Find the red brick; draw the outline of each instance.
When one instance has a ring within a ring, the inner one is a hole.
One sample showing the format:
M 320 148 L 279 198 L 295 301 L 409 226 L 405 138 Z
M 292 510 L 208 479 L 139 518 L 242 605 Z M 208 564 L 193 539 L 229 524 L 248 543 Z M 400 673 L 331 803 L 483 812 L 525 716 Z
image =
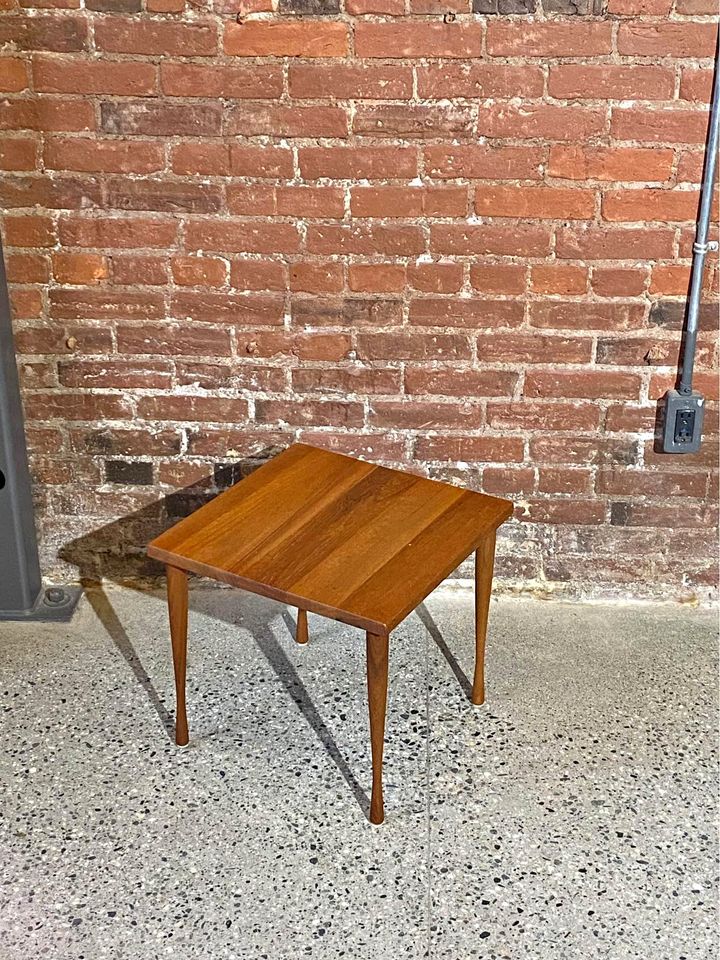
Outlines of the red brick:
M 511 98 L 515 97 L 532 98 L 542 96 L 544 81 L 540 66 L 478 63 L 450 63 L 431 63 L 417 66 L 418 86 L 418 96 L 423 99 L 482 98 Z
M 608 22 L 564 22 L 553 20 L 543 23 L 529 23 L 525 20 L 518 19 L 514 21 L 493 21 L 488 24 L 487 49 L 490 56 L 513 57 L 535 57 L 544 58 L 561 57 L 585 59 L 592 56 L 611 54 L 612 23 Z
M 518 264 L 477 263 L 470 266 L 470 280 L 474 289 L 484 293 L 517 294 L 524 293 L 526 286 L 526 268 Z
M 425 334 L 419 331 L 410 333 L 406 332 L 359 334 L 358 339 L 358 358 L 368 360 L 409 360 L 413 361 L 442 360 L 469 360 L 471 355 L 467 337 L 459 334 Z
M 440 137 L 469 136 L 473 126 L 473 116 L 469 107 L 448 104 L 441 106 L 406 104 L 397 105 L 358 105 L 353 116 L 352 124 L 353 134 L 378 137 L 434 139 Z
M 651 282 L 649 289 L 650 294 L 657 294 L 673 296 L 687 295 L 690 278 L 690 266 L 679 264 L 654 264 L 652 268 Z
M 56 393 L 34 393 L 26 396 L 24 403 L 25 413 L 28 419 L 38 421 L 46 421 L 50 420 L 95 422 L 99 420 L 129 420 L 133 414 L 128 399 L 117 395 L 106 395 L 98 393 Z
M 398 292 L 404 289 L 406 281 L 406 271 L 404 265 L 391 263 L 373 263 L 369 264 L 351 264 L 349 268 L 348 283 L 350 289 L 354 291 L 379 293 L 390 292 Z
M 699 200 L 699 192 L 674 189 L 669 190 L 655 189 L 635 189 L 606 192 L 602 198 L 602 215 L 604 220 L 613 221 L 695 221 Z
M 159 293 L 143 291 L 133 292 L 99 288 L 91 289 L 72 289 L 52 288 L 49 295 L 50 307 L 49 314 L 52 319 L 148 319 L 163 317 L 164 312 L 163 298 Z
M 346 138 L 348 134 L 348 122 L 347 113 L 344 108 L 333 106 L 288 106 L 259 101 L 254 103 L 250 102 L 241 102 L 230 108 L 226 117 L 225 132 L 230 135 L 254 136 Z
M 675 154 L 671 149 L 603 147 L 587 147 L 572 145 L 551 145 L 548 171 L 551 176 L 579 180 L 591 179 L 617 181 L 664 181 L 670 179 Z
M 249 411 L 246 399 L 175 394 L 171 396 L 142 396 L 137 399 L 138 417 L 149 420 L 188 422 L 235 422 L 245 420 Z
M 256 403 L 255 418 L 258 423 L 275 423 L 299 426 L 305 425 L 339 427 L 358 427 L 364 424 L 364 405 L 359 402 L 305 400 L 301 402 L 286 400 L 258 400 Z
M 230 174 L 230 152 L 227 144 L 208 142 L 197 143 L 187 142 L 172 147 L 170 153 L 170 161 L 173 172 L 180 174 L 205 175 L 218 175 L 225 176 Z
M 294 253 L 299 249 L 299 236 L 295 224 L 278 222 L 236 221 L 221 221 L 210 219 L 187 222 L 185 234 L 186 247 L 190 250 L 208 250 L 216 252 L 282 253 Z
M 310 224 L 307 230 L 307 251 L 314 254 L 345 254 L 410 256 L 422 253 L 424 249 L 424 241 L 420 227 L 415 225 L 396 225 L 391 226 L 357 223 L 347 224 Z
M 497 103 L 478 107 L 478 132 L 480 136 L 495 138 L 531 139 L 538 138 L 575 141 L 587 139 L 602 134 L 606 123 L 604 109 L 579 106 L 571 106 L 533 102 L 528 102 L 521 105 Z
M 129 210 L 151 210 L 175 213 L 215 213 L 221 211 L 223 196 L 220 186 L 214 184 L 182 182 L 152 179 L 144 180 L 123 178 L 115 180 L 105 180 L 105 206 L 110 209 Z
M 81 60 L 76 57 L 62 58 L 37 55 L 33 58 L 32 71 L 35 91 L 50 93 L 65 93 L 85 95 L 94 94 L 105 94 L 125 96 L 142 96 L 155 94 L 157 85 L 157 69 L 153 64 L 138 62 L 112 62 L 105 60 Z
M 186 257 L 174 257 L 171 264 L 173 280 L 177 285 L 185 286 L 220 287 L 227 283 L 228 264 L 224 259 L 200 256 L 194 257 L 184 256 Z
M 213 100 L 189 104 L 173 102 L 164 99 L 159 101 L 149 100 L 105 101 L 100 103 L 101 125 L 103 132 L 115 135 L 123 134 L 134 136 L 206 136 L 211 137 L 220 135 L 222 124 L 223 106 Z
M 10 300 L 11 314 L 16 320 L 25 319 L 33 319 L 37 318 L 42 314 L 43 308 L 43 301 L 41 292 L 36 289 L 16 289 L 9 290 Z
M 298 98 L 349 100 L 364 99 L 384 100 L 409 99 L 412 95 L 413 80 L 411 66 L 407 64 L 379 64 L 354 61 L 342 63 L 291 63 L 289 67 L 289 85 L 290 97 Z
M 99 181 L 89 178 L 61 177 L 56 178 L 42 177 L 22 177 L 17 176 L 4 178 L 0 183 L 0 205 L 6 208 L 15 207 L 30 207 L 35 206 L 56 209 L 79 209 L 99 206 L 102 201 L 102 186 Z
M 196 292 L 187 292 L 172 294 L 169 314 L 179 319 L 216 323 L 232 323 L 246 326 L 269 325 L 281 325 L 283 321 L 284 307 L 282 298 L 254 295 Z
M 420 430 L 424 432 L 429 429 L 474 429 L 480 427 L 483 420 L 481 407 L 477 404 L 452 402 L 424 401 L 414 399 L 410 401 L 376 401 L 372 403 L 369 418 L 370 425 L 395 430 Z
M 680 98 L 705 104 L 710 102 L 713 76 L 713 70 L 696 69 L 684 68 L 681 75 L 680 92 Z
M 370 326 L 379 327 L 398 327 L 402 321 L 402 302 L 398 299 L 390 299 L 346 297 L 342 299 L 316 299 L 298 298 L 293 301 L 291 307 L 291 320 L 293 325 L 310 327 L 333 326 L 351 330 Z
M 108 259 L 101 255 L 93 254 L 58 252 L 53 254 L 52 260 L 54 278 L 59 283 L 87 285 L 96 283 L 109 277 Z
M 415 445 L 415 459 L 424 461 L 469 462 L 473 463 L 490 462 L 502 463 L 522 461 L 524 456 L 524 444 L 522 439 L 490 436 L 483 437 L 473 436 L 431 436 L 417 438 Z
M 631 268 L 623 269 L 617 268 L 594 267 L 591 282 L 593 292 L 600 296 L 612 297 L 617 296 L 638 296 L 643 292 L 648 274 L 647 268 Z
M 557 329 L 598 330 L 614 330 L 633 329 L 642 326 L 645 308 L 642 303 L 598 303 L 579 301 L 557 301 L 548 300 L 530 303 L 530 324 L 534 327 Z
M 570 398 L 605 399 L 610 398 L 638 399 L 642 379 L 637 374 L 600 370 L 595 371 L 585 370 L 576 372 L 530 371 L 526 373 L 524 385 L 524 395 L 528 397 L 539 397 L 559 399 Z
M 105 327 L 86 324 L 56 325 L 51 329 L 47 327 L 32 327 L 18 330 L 15 337 L 17 350 L 20 354 L 69 355 L 76 353 L 86 355 L 111 353 L 113 348 L 111 332 Z
M 58 138 L 47 139 L 45 144 L 44 159 L 45 166 L 50 169 L 89 172 L 118 173 L 134 173 L 139 174 L 157 172 L 164 168 L 164 153 L 162 144 L 155 142 L 108 140 L 81 137 L 64 139 Z
M 693 378 L 693 388 L 703 394 L 707 401 L 716 401 L 720 399 L 720 386 L 716 372 L 695 371 Z M 676 385 L 677 376 L 675 371 L 668 373 L 653 373 L 648 389 L 649 400 L 657 400 L 665 394 L 668 390 L 673 389 Z
M 118 325 L 117 332 L 118 353 L 122 354 L 160 356 L 214 357 L 230 356 L 232 351 L 229 331 L 205 326 L 200 327 L 186 324 L 164 323 L 126 326 Z
M 366 368 L 354 367 L 312 368 L 300 368 L 292 371 L 292 387 L 295 392 L 301 394 L 319 392 L 323 394 L 362 395 L 392 395 L 400 393 L 401 388 L 400 371 L 396 369 L 384 368 Z
M 708 115 L 707 111 L 681 109 L 659 108 L 651 109 L 635 107 L 631 108 L 613 108 L 611 118 L 611 136 L 619 140 L 632 140 L 650 142 L 704 143 L 708 124 Z
M 287 284 L 285 265 L 276 261 L 240 260 L 232 260 L 231 267 L 231 285 L 237 290 L 284 290 Z
M 539 363 L 557 364 L 582 363 L 590 363 L 592 353 L 592 340 L 588 337 L 569 337 L 541 334 L 534 332 L 504 334 L 500 337 L 495 334 L 480 335 L 477 339 L 478 360 L 483 364 L 497 362 L 521 365 Z
M 518 380 L 517 373 L 500 370 L 429 370 L 418 367 L 409 367 L 405 374 L 405 393 L 412 395 L 433 395 L 447 397 L 456 397 L 465 399 L 471 397 L 476 399 L 492 396 L 512 396 Z
M 169 279 L 169 273 L 167 267 L 167 262 L 164 258 L 148 256 L 126 256 L 116 254 L 112 255 L 112 273 L 114 285 L 122 284 L 131 285 L 159 285 L 166 284 Z
M 174 22 L 161 20 L 126 18 L 115 15 L 110 18 L 95 18 L 95 41 L 99 50 L 115 53 L 136 54 L 165 57 L 200 56 L 210 56 L 217 52 L 218 39 L 215 24 L 211 22 Z
M 285 370 L 275 367 L 262 366 L 243 358 L 227 361 L 176 361 L 177 383 L 183 386 L 191 386 L 214 391 L 221 389 L 265 391 L 284 391 L 287 386 L 287 376 Z
M 47 216 L 25 215 L 12 215 L 6 214 L 3 219 L 5 235 L 5 241 L 8 246 L 25 247 L 53 247 L 56 241 L 54 220 Z
M 547 255 L 550 249 L 551 231 L 546 226 L 531 224 L 518 224 L 511 226 L 490 223 L 481 225 L 471 224 L 432 224 L 431 229 L 430 249 L 433 253 L 444 255 L 466 255 L 473 256 L 484 255 L 541 257 Z
M 585 294 L 587 290 L 588 274 L 587 268 L 563 263 L 548 263 L 532 265 L 530 286 L 533 292 L 539 293 L 567 295 L 578 294 Z
M 329 21 L 270 22 L 257 20 L 238 23 L 228 22 L 225 27 L 224 52 L 230 55 L 260 57 L 272 56 L 279 57 L 345 57 L 348 51 L 348 29 L 345 23 Z
M 430 326 L 479 329 L 499 327 L 518 327 L 524 322 L 524 304 L 515 300 L 488 300 L 453 297 L 447 298 L 426 298 L 412 299 L 410 306 L 410 324 Z
M 695 183 L 701 183 L 704 165 L 704 150 L 697 149 L 681 151 L 677 166 L 676 179 L 678 183 L 686 182 Z
M 42 132 L 70 131 L 75 132 L 91 131 L 95 129 L 95 116 L 92 102 L 79 99 L 72 100 L 65 98 L 61 100 L 37 100 L 23 99 L 5 100 L 0 103 L 0 130 L 35 130 Z
M 6 273 L 8 281 L 12 283 L 45 283 L 49 281 L 50 274 L 48 257 L 35 254 L 13 254 L 6 257 Z
M 246 334 L 238 334 L 238 352 L 239 356 L 260 357 L 291 356 L 301 360 L 328 361 L 336 362 L 347 359 L 351 346 L 350 336 L 345 333 L 313 333 L 270 330 L 259 330 Z
M 539 148 L 524 146 L 501 146 L 497 147 L 476 144 L 442 145 L 429 146 L 425 148 L 425 168 L 428 176 L 445 179 L 457 178 L 480 179 L 540 179 L 543 153 Z
M 137 388 L 152 388 L 159 389 L 170 388 L 172 384 L 172 369 L 168 361 L 145 361 L 141 363 L 124 361 L 107 361 L 69 360 L 59 362 L 58 369 L 60 383 L 64 386 L 94 389 L 113 388 L 121 388 L 125 390 Z
M 530 456 L 533 462 L 554 464 L 561 463 L 572 464 L 602 465 L 616 463 L 628 465 L 637 462 L 637 445 L 635 441 L 620 439 L 600 439 L 596 436 L 584 437 L 555 436 L 551 434 L 546 436 L 533 437 L 530 442 Z
M 675 6 L 676 14 L 694 16 L 711 15 L 715 15 L 717 11 L 715 6 L 713 0 L 676 0 Z
M 61 217 L 59 224 L 60 241 L 62 245 L 97 248 L 123 248 L 127 249 L 160 247 L 169 248 L 175 242 L 178 226 L 176 220 L 160 218 L 95 218 L 77 215 L 68 215 Z
M 232 176 L 266 178 L 292 178 L 293 170 L 292 151 L 286 147 L 277 147 L 266 145 L 260 147 L 248 146 L 241 144 L 230 144 L 230 172 Z
M 593 190 L 568 189 L 549 187 L 483 186 L 477 185 L 475 192 L 474 208 L 478 215 L 491 217 L 495 216 L 525 219 L 592 219 L 594 215 L 595 201 L 595 194 Z
M 408 281 L 411 287 L 419 291 L 430 293 L 450 293 L 458 291 L 462 287 L 463 277 L 463 269 L 461 264 L 437 262 L 429 263 L 416 263 L 408 267 Z
M 9 56 L 0 58 L 0 91 L 4 93 L 16 93 L 27 89 L 28 85 L 28 65 L 27 61 Z
M 290 269 L 290 289 L 295 292 L 321 293 L 326 292 L 340 292 L 343 287 L 343 269 L 341 264 L 329 261 L 311 262 L 306 261 L 293 264 Z M 359 289 L 354 287 L 350 289 Z
M 643 229 L 582 224 L 557 230 L 556 254 L 559 259 L 600 260 L 641 260 L 668 259 L 672 257 L 674 234 L 672 230 L 659 228 Z
M 614 66 L 607 64 L 563 64 L 550 67 L 547 92 L 556 99 L 627 99 L 629 92 L 637 100 L 670 100 L 674 98 L 675 74 L 673 69 L 651 65 Z
M 33 138 L 19 137 L 6 138 L 0 142 L 0 169 L 7 171 L 23 171 L 34 170 L 36 166 L 39 141 Z
M 525 501 L 516 511 L 516 518 L 523 521 L 532 523 L 577 525 L 598 524 L 603 523 L 605 519 L 605 508 L 603 503 L 575 498 L 570 498 L 565 500 L 539 499 Z
M 705 494 L 707 479 L 706 473 L 696 471 L 690 472 L 686 470 L 670 473 L 651 472 L 640 469 L 617 468 L 598 472 L 596 487 L 598 492 L 611 495 L 651 497 L 655 496 L 668 497 L 702 498 Z
M 609 0 L 607 12 L 621 16 L 642 16 L 646 15 L 655 16 L 665 16 L 670 13 L 672 5 L 672 0 Z
M 417 58 L 421 57 L 444 58 L 469 58 L 482 57 L 483 24 L 459 21 L 449 24 L 428 21 L 393 23 L 383 23 L 359 21 L 355 25 L 355 52 L 358 57 L 383 58 Z
M 467 187 L 351 187 L 351 213 L 356 217 L 456 217 L 465 217 L 467 210 Z
M 338 147 L 301 147 L 298 152 L 300 172 L 304 179 L 328 178 L 333 179 L 385 179 L 389 178 L 410 179 L 417 175 L 418 163 L 418 156 L 416 147 L 381 146 L 377 147 Z
M 276 194 L 277 202 L 277 215 L 284 216 L 307 218 L 342 219 L 344 215 L 344 195 L 342 190 L 336 188 L 322 187 L 288 186 L 277 188 Z
M 14 50 L 38 50 L 58 52 L 79 52 L 87 49 L 88 37 L 88 21 L 82 16 L 44 14 L 30 17 L 23 11 L 22 13 L 3 16 L 0 22 L 0 48 L 10 44 Z
M 635 21 L 620 24 L 617 43 L 618 52 L 622 55 L 656 57 L 710 57 L 714 55 L 716 40 L 716 26 L 712 23 L 684 22 L 672 22 L 667 20 L 656 22 Z
M 161 65 L 161 84 L 163 92 L 169 96 L 192 97 L 245 98 L 276 98 L 281 96 L 283 87 L 282 68 L 278 65 L 242 65 L 231 66 L 163 61 Z

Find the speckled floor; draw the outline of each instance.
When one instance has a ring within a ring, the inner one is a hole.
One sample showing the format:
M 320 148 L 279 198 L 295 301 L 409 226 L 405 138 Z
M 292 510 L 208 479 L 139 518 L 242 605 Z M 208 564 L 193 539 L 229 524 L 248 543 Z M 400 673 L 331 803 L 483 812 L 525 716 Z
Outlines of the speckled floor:
M 162 597 L 114 588 L 83 602 L 71 627 L 0 624 L 2 709 L 0 897 L 1 960 L 225 960 L 320 958 L 469 960 L 706 960 L 717 955 L 716 900 L 717 692 L 715 615 L 691 609 L 582 606 L 509 601 L 493 603 L 488 660 L 488 704 L 474 709 L 464 693 L 472 666 L 472 600 L 469 594 L 441 591 L 398 629 L 393 637 L 385 771 L 387 821 L 375 828 L 365 818 L 370 767 L 364 680 L 364 644 L 361 632 L 311 616 L 309 646 L 294 645 L 289 614 L 277 605 L 225 589 L 193 591 L 188 693 L 191 746 L 180 750 L 171 743 L 172 675 Z

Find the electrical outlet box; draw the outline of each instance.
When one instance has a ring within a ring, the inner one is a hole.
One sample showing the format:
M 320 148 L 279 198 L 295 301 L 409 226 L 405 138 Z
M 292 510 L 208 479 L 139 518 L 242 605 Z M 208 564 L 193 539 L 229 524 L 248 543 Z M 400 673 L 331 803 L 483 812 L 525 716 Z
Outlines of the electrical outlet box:
M 701 443 L 704 408 L 704 397 L 695 391 L 689 394 L 682 394 L 676 390 L 669 390 L 664 397 L 665 411 L 663 433 L 663 453 L 693 453 L 698 451 Z

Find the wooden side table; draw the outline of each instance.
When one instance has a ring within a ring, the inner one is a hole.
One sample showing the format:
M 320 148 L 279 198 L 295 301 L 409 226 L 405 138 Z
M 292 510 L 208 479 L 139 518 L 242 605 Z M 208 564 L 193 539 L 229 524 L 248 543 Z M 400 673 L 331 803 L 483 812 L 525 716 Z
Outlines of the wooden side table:
M 152 541 L 147 554 L 167 564 L 169 614 L 177 698 L 176 743 L 188 744 L 185 691 L 188 600 L 187 571 L 199 574 L 298 607 L 297 642 L 307 642 L 307 610 L 330 617 L 366 630 L 368 689 L 373 776 L 370 821 L 383 822 L 382 772 L 390 632 L 469 554 L 476 550 L 476 661 L 471 702 L 484 702 L 484 653 L 493 570 L 496 528 L 512 515 L 511 502 L 372 464 L 303 444 L 296 444 Z

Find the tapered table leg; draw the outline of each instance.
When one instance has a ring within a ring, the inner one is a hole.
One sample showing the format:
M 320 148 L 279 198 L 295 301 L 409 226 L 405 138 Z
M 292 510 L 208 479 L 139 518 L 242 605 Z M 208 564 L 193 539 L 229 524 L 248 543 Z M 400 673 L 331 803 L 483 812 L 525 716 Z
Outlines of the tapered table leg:
M 308 628 L 307 611 L 302 609 L 298 609 L 296 631 L 296 641 L 300 644 L 304 644 L 308 642 Z
M 485 649 L 492 585 L 496 536 L 494 531 L 485 538 L 476 551 L 475 562 L 475 618 L 476 640 L 476 659 L 472 695 L 472 702 L 476 705 L 482 705 L 485 699 L 484 682 L 484 671 Z
M 370 821 L 377 825 L 384 821 L 384 812 L 382 786 L 382 772 L 385 720 L 387 699 L 389 639 L 387 634 L 383 635 L 372 634 L 367 632 L 367 675 L 373 778 L 370 811 Z
M 167 594 L 176 691 L 176 744 L 185 746 L 189 740 L 185 699 L 188 606 L 188 587 L 186 571 L 167 565 Z

